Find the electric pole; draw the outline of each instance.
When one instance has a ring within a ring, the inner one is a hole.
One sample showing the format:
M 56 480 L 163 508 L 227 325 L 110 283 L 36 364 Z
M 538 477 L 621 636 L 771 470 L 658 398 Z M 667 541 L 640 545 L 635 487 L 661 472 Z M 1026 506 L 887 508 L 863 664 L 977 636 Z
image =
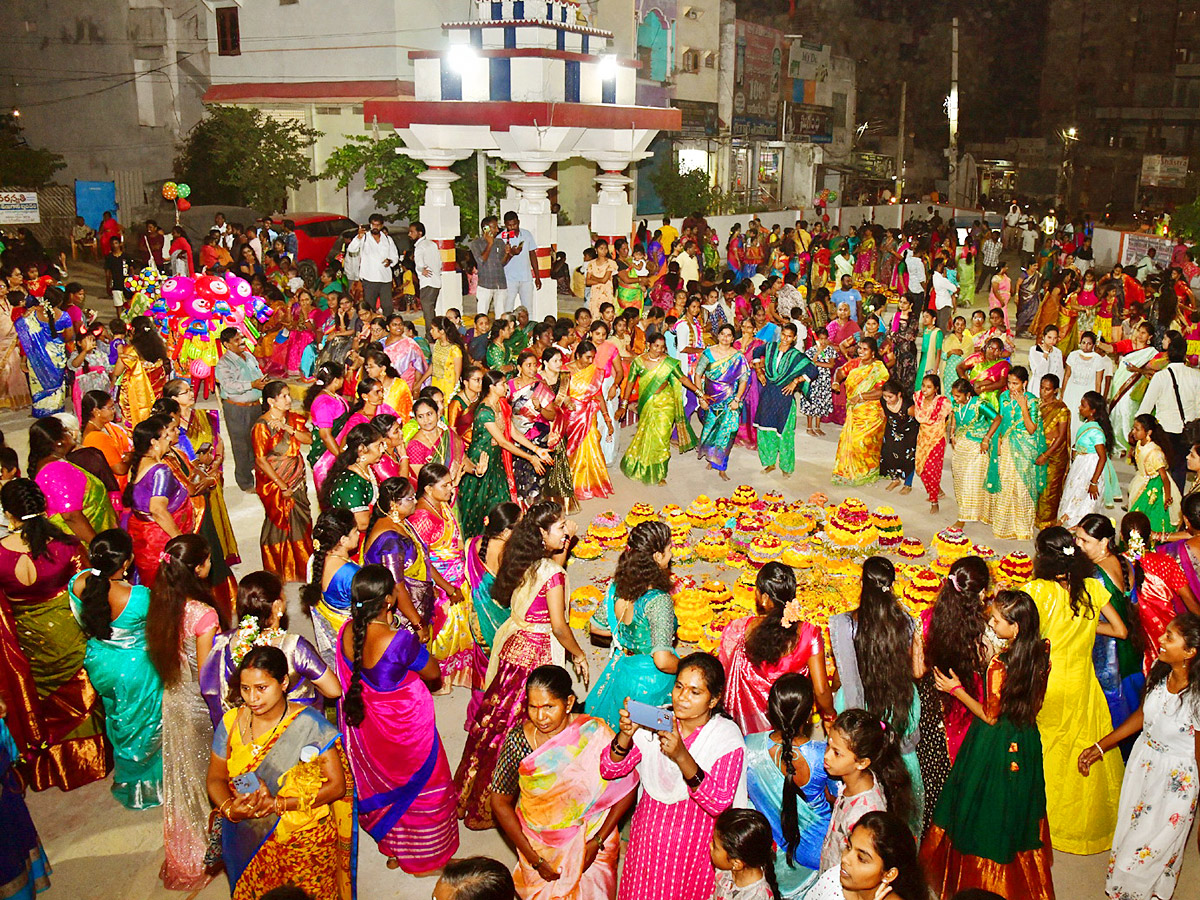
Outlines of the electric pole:
M 952 21 L 951 48 L 951 86 L 947 104 L 947 111 L 949 122 L 949 146 L 948 150 L 949 198 L 951 205 L 957 205 L 959 198 L 959 190 L 957 181 L 958 171 L 958 136 L 959 102 L 958 76 L 959 42 L 958 17 L 954 17 Z

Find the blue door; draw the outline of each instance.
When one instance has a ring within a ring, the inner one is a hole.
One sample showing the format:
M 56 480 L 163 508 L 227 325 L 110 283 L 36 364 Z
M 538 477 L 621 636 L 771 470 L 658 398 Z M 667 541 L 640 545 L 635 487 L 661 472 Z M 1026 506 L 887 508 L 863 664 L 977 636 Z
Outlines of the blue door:
M 76 180 L 75 187 L 76 214 L 82 217 L 89 228 L 97 229 L 101 222 L 103 213 L 107 211 L 116 213 L 115 181 L 82 181 Z

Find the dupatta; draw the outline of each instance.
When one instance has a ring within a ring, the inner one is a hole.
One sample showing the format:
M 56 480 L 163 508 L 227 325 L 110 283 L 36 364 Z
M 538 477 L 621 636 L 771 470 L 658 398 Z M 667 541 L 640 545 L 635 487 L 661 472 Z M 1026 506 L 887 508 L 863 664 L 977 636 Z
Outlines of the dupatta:
M 530 623 L 525 618 L 545 585 L 556 573 L 564 577 L 564 595 L 567 604 L 563 615 L 569 618 L 569 607 L 570 589 L 566 570 L 548 558 L 543 558 L 527 572 L 511 597 L 509 619 L 497 628 L 483 685 L 485 691 L 489 687 L 497 672 L 500 660 L 499 649 L 503 647 L 509 638 L 518 631 L 551 635 L 551 625 L 548 621 L 544 623 Z M 551 663 L 562 667 L 565 662 L 565 650 L 557 640 L 550 640 Z
M 1047 475 L 1046 466 L 1037 466 L 1035 460 L 1045 449 L 1045 438 L 1040 419 L 1040 412 L 1036 398 L 1027 392 L 1030 416 L 1034 426 L 1033 434 L 1026 430 L 1020 408 L 1009 392 L 1005 391 L 1000 400 L 999 414 L 1002 420 L 996 440 L 992 442 L 987 478 L 985 487 L 989 494 L 998 494 L 1002 488 L 999 462 L 1001 443 L 1007 443 L 1023 487 L 1035 501 L 1046 487 Z
M 643 792 L 658 802 L 669 805 L 689 800 L 689 791 L 678 765 L 662 753 L 656 732 L 641 728 L 634 734 L 633 741 L 641 753 L 641 759 L 637 767 Z M 688 750 L 699 768 L 707 772 L 721 758 L 738 749 L 745 750 L 745 744 L 741 731 L 733 721 L 721 715 L 714 715 L 699 731 Z M 732 807 L 747 808 L 748 802 L 745 762 L 744 758 Z
M 14 321 L 14 326 L 22 349 L 25 354 L 29 367 L 42 389 L 32 397 L 35 403 L 49 397 L 62 388 L 65 380 L 65 368 L 61 365 L 56 364 L 49 351 L 51 341 L 65 347 L 62 337 L 61 317 L 56 326 L 56 337 L 51 338 L 43 332 L 48 332 L 48 324 L 41 322 L 32 310 Z M 71 325 L 68 317 L 66 325 Z

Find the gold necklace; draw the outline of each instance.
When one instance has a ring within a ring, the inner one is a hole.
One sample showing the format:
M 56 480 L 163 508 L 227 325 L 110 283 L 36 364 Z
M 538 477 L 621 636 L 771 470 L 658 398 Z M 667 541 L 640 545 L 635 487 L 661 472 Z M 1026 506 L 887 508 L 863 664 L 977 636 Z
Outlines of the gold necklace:
M 265 744 L 269 743 L 270 739 L 282 723 L 287 714 L 287 701 L 285 700 L 284 705 L 284 709 L 279 719 L 265 737 L 261 746 L 254 737 L 253 732 L 254 713 L 250 711 L 250 722 L 247 724 L 246 731 L 249 737 L 248 742 L 243 735 L 243 742 L 247 746 L 252 757 L 256 760 L 265 752 Z

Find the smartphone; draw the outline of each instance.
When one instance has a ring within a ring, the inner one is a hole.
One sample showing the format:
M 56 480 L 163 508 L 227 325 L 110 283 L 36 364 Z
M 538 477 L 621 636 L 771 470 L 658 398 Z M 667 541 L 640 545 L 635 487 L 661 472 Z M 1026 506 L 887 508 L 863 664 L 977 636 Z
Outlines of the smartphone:
M 673 712 L 638 701 L 629 699 L 626 705 L 631 721 L 636 724 L 654 731 L 674 731 L 675 717 Z
M 214 446 L 209 442 L 203 442 L 196 450 L 197 455 L 200 455 L 212 452 Z
M 248 794 L 256 791 L 260 784 L 260 780 L 254 771 L 249 771 L 232 779 L 230 783 L 233 790 L 240 794 Z

